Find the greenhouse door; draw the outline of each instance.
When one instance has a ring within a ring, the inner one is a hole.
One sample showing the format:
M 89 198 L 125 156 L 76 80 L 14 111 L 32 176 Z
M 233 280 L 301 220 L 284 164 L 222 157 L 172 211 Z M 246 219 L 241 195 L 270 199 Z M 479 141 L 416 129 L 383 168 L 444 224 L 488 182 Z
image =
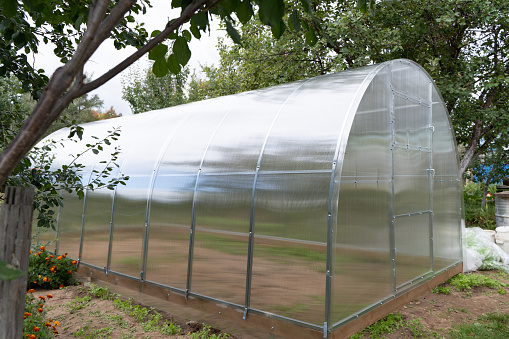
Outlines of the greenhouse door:
M 393 233 L 391 237 L 393 252 L 394 288 L 396 292 L 408 286 L 414 281 L 429 275 L 432 271 L 432 197 L 433 185 L 432 144 L 433 128 L 431 124 L 431 100 L 424 98 L 413 97 L 406 92 L 399 91 L 393 87 L 393 190 L 394 194 L 392 224 Z

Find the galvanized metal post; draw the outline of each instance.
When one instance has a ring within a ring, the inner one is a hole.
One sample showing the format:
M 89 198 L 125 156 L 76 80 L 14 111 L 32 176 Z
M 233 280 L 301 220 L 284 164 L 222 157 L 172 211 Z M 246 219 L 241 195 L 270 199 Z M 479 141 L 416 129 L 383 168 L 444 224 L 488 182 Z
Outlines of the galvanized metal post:
M 432 273 L 435 274 L 434 255 L 434 210 L 433 201 L 434 183 L 435 173 L 433 161 L 433 138 L 434 134 L 433 117 L 433 100 L 432 96 L 433 86 L 432 82 L 430 80 L 428 87 L 428 99 L 430 107 L 429 106 L 428 122 L 430 137 L 429 143 L 430 150 L 429 161 L 430 165 L 429 176 L 429 211 L 430 209 L 429 218 L 429 227 L 430 249 L 430 268 Z
M 391 200 L 389 232 L 390 238 L 390 250 L 392 274 L 392 289 L 395 294 L 396 290 L 396 257 L 395 224 L 395 169 L 394 171 L 395 163 L 394 149 L 396 145 L 395 134 L 395 124 L 396 120 L 394 108 L 394 91 L 392 85 L 392 63 L 389 63 L 387 67 L 388 71 L 388 75 L 386 79 L 387 102 L 389 111 L 390 121 L 391 143 L 391 157 L 390 161 L 391 175 Z

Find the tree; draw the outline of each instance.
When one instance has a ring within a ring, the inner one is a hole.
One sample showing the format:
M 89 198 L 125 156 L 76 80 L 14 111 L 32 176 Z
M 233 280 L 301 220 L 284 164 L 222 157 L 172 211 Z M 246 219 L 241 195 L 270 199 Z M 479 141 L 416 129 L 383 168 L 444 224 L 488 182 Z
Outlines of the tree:
M 241 43 L 240 36 L 234 27 L 236 20 L 246 24 L 253 15 L 253 3 L 259 8 L 258 14 L 262 23 L 269 26 L 274 36 L 278 39 L 287 28 L 283 20 L 285 5 L 284 0 L 172 0 L 172 7 L 181 9 L 180 16 L 170 21 L 163 30 L 152 32 L 150 39 L 142 25 L 136 23 L 132 14 L 145 13 L 149 0 L 117 0 L 65 1 L 49 0 L 1 0 L 0 5 L 0 76 L 11 70 L 22 82 L 24 90 L 30 90 L 39 99 L 36 106 L 18 134 L 0 156 L 0 185 L 4 184 L 11 172 L 66 107 L 75 99 L 99 87 L 147 53 L 154 62 L 153 71 L 156 76 L 164 76 L 169 70 L 176 75 L 187 63 L 191 54 L 187 43 L 194 37 L 198 39 L 209 27 L 209 16 L 218 16 L 224 23 L 228 34 L 237 43 Z M 137 51 L 104 74 L 89 83 L 84 83 L 84 65 L 103 42 L 111 38 L 118 49 L 130 45 L 135 46 Z M 46 78 L 38 71 L 33 69 L 27 61 L 27 54 L 37 51 L 40 37 L 43 42 L 51 41 L 56 44 L 55 54 L 60 57 L 64 65 L 56 70 L 41 94 Z M 301 12 L 312 13 L 310 0 L 302 0 Z M 171 42 L 171 53 L 167 56 L 169 48 L 163 41 Z M 366 0 L 360 0 L 361 8 L 365 8 Z M 189 29 L 184 29 L 183 24 L 190 22 Z
M 92 109 L 91 114 L 93 121 L 104 120 L 114 118 L 123 116 L 122 115 L 122 113 L 116 113 L 112 105 L 110 108 L 110 109 L 103 113 L 98 110 L 93 110 Z
M 129 102 L 133 114 L 142 113 L 148 111 L 182 104 L 186 102 L 185 86 L 189 72 L 188 68 L 186 67 L 177 74 L 169 73 L 161 77 L 157 77 L 150 68 L 143 71 L 138 70 L 130 70 L 128 74 L 122 78 L 122 98 Z
M 214 82 L 213 88 L 229 88 L 230 92 L 243 91 L 299 79 L 328 72 L 401 58 L 414 60 L 425 68 L 435 81 L 442 94 L 455 129 L 456 139 L 462 150 L 460 169 L 462 173 L 479 157 L 493 150 L 501 150 L 508 146 L 509 132 L 509 10 L 506 1 L 470 0 L 439 1 L 427 0 L 404 0 L 399 2 L 383 1 L 376 4 L 375 16 L 356 11 L 353 3 L 346 1 L 312 1 L 313 12 L 293 14 L 298 3 L 289 3 L 285 17 L 288 27 L 292 26 L 294 15 L 300 16 L 294 26 L 302 25 L 303 29 L 286 30 L 279 40 L 270 39 L 262 28 L 254 20 L 241 27 L 243 46 L 228 46 L 220 44 L 221 62 L 210 81 Z M 313 47 L 301 45 L 304 40 L 309 41 Z

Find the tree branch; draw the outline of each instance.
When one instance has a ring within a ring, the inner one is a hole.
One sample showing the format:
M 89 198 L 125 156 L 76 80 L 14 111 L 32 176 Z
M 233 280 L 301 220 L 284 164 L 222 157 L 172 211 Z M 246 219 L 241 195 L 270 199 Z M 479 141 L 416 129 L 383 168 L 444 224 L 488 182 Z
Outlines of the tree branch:
M 168 23 L 165 29 L 162 31 L 146 44 L 121 62 L 116 66 L 95 80 L 84 85 L 78 95 L 82 95 L 91 91 L 101 86 L 131 65 L 149 51 L 163 41 L 173 32 L 185 23 L 190 20 L 197 10 L 205 4 L 208 4 L 207 9 L 216 5 L 222 0 L 201 0 L 192 3 L 184 10 L 179 18 Z

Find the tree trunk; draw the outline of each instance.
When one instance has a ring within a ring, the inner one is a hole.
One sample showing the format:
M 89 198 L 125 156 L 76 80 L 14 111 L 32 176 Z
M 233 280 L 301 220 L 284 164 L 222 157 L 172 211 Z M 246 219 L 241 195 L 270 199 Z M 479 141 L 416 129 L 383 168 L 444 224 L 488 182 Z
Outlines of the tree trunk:
M 0 259 L 20 270 L 28 272 L 29 251 L 30 247 L 33 207 L 33 199 L 34 191 L 32 188 L 20 187 L 7 187 L 5 193 L 4 202 L 1 208 L 0 217 Z M 0 280 L 0 339 L 22 338 L 24 308 L 25 304 L 25 297 L 27 285 L 27 274 L 25 273 L 22 277 L 12 280 Z

